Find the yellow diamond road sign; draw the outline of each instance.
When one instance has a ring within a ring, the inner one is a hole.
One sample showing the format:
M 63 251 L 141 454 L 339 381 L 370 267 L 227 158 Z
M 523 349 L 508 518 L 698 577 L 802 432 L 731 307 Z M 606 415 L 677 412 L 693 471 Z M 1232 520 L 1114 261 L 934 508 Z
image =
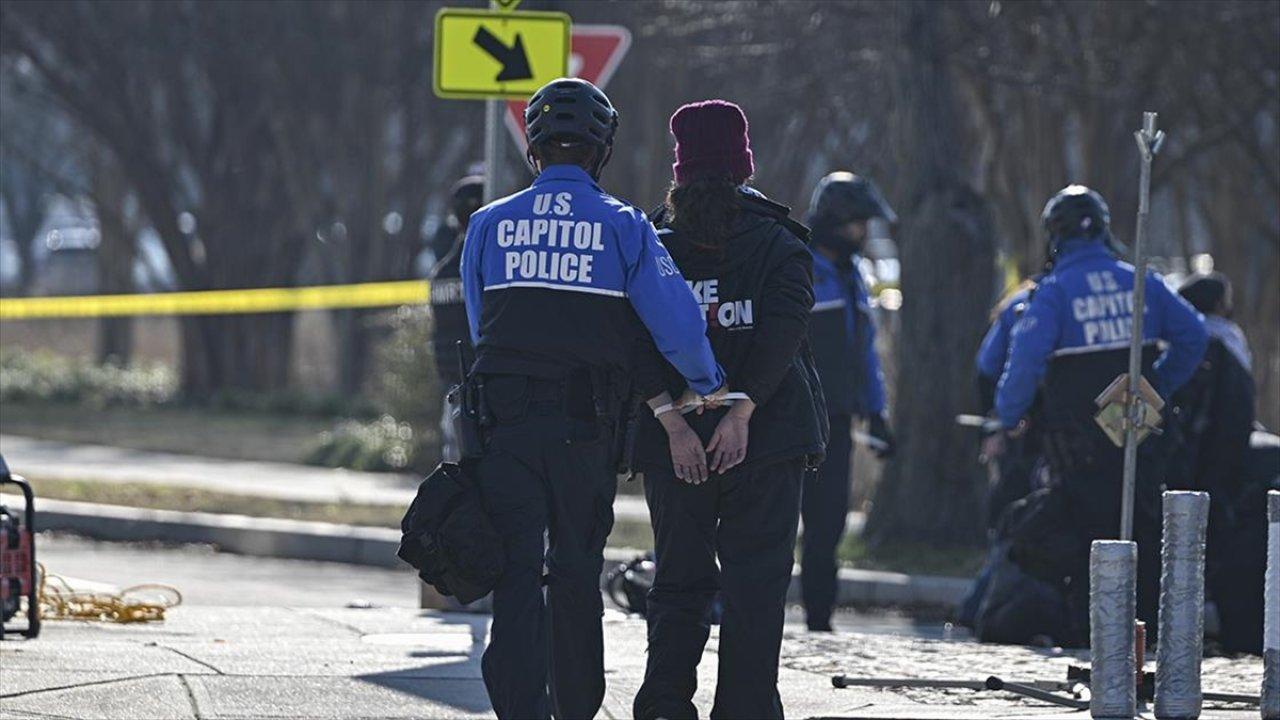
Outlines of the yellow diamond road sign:
M 434 90 L 440 97 L 466 99 L 499 98 L 526 98 L 547 82 L 567 75 L 572 21 L 565 13 L 524 11 L 500 12 L 445 8 L 436 15 L 435 27 Z

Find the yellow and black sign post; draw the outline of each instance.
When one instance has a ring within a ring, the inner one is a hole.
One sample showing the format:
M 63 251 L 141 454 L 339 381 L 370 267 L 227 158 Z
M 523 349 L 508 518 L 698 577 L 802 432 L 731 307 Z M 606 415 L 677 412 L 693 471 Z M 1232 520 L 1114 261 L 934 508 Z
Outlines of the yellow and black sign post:
M 434 90 L 438 96 L 455 99 L 526 98 L 547 82 L 567 74 L 571 35 L 570 16 L 554 12 L 512 12 L 446 8 L 437 13 L 435 24 Z
M 568 60 L 571 47 L 571 19 L 565 13 L 514 11 L 520 0 L 494 0 L 490 11 L 461 8 L 442 8 L 435 17 L 433 88 L 437 96 L 453 99 L 486 99 L 485 134 L 485 200 L 493 200 L 497 184 L 495 169 L 502 99 L 527 97 L 547 82 L 568 75 Z

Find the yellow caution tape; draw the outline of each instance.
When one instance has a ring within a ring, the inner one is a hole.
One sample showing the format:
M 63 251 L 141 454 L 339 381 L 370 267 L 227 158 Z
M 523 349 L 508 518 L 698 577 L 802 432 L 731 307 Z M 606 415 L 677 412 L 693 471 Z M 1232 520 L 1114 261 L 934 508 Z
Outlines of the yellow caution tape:
M 429 298 L 429 283 L 424 280 L 401 281 L 289 288 L 265 288 L 120 295 L 73 296 L 0 299 L 0 320 L 16 320 L 46 318 L 166 315 L 210 315 L 279 312 L 312 309 L 359 308 L 394 306 L 408 304 L 425 304 Z

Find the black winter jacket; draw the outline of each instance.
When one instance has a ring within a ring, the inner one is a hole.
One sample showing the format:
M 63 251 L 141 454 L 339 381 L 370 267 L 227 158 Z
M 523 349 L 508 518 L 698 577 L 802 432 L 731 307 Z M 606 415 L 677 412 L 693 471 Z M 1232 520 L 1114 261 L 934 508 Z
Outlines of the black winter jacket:
M 822 390 L 807 342 L 807 330 L 813 303 L 812 258 L 805 244 L 809 230 L 788 217 L 789 208 L 744 191 L 740 196 L 740 211 L 723 256 L 697 247 L 673 228 L 666 227 L 661 211 L 654 215 L 660 238 L 707 313 L 707 334 L 714 353 L 726 373 L 730 390 L 747 393 L 758 406 L 750 421 L 748 451 L 742 467 L 804 456 L 816 467 L 824 456 L 828 433 L 827 414 Z M 638 469 L 672 467 L 666 433 L 645 405 L 641 404 L 634 463 Z M 651 398 L 665 390 L 677 399 L 686 388 L 682 378 L 653 350 L 637 365 L 636 384 L 641 398 Z M 704 443 L 708 442 L 725 409 L 684 416 Z
M 1180 488 L 1208 491 L 1225 502 L 1238 496 L 1246 474 L 1244 470 L 1251 435 L 1254 429 L 1256 388 L 1251 373 L 1220 339 L 1211 337 L 1205 354 L 1193 378 L 1174 394 L 1174 402 L 1183 443 L 1178 454 L 1181 461 L 1171 464 L 1185 476 L 1169 482 Z

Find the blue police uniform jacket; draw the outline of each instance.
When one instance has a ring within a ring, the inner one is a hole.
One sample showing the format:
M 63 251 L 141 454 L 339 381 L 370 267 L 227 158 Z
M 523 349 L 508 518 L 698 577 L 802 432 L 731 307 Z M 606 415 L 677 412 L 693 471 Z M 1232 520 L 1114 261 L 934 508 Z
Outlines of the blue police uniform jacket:
M 1058 356 L 1121 350 L 1129 345 L 1132 329 L 1134 266 L 1116 260 L 1101 242 L 1079 238 L 1062 242 L 1053 270 L 1040 282 L 1020 320 L 1014 326 L 1009 358 L 997 390 L 996 410 L 1003 427 L 1014 428 L 1031 405 L 1049 360 Z M 1171 291 L 1154 271 L 1148 274 L 1143 333 L 1145 342 L 1164 341 L 1167 345 L 1154 362 L 1152 371 L 1154 388 L 1165 398 L 1184 384 L 1195 371 L 1205 351 L 1207 339 L 1202 317 L 1180 297 Z
M 587 367 L 626 371 L 641 333 L 648 332 L 657 348 L 697 392 L 708 393 L 722 385 L 725 378 L 707 342 L 705 316 L 669 254 L 657 241 L 654 228 L 641 211 L 605 193 L 583 169 L 569 164 L 546 167 L 528 189 L 491 203 L 472 214 L 463 248 L 462 281 L 470 331 L 477 349 L 474 372 L 560 378 L 575 368 Z
M 879 359 L 875 349 L 876 332 L 866 288 L 855 263 L 837 264 L 818 251 L 812 249 L 815 299 L 810 324 L 810 342 L 829 411 L 833 414 L 880 415 L 885 409 L 884 381 Z
M 976 364 L 979 374 L 994 381 L 1000 378 L 1008 357 L 1011 331 L 1020 316 L 1026 309 L 1031 293 L 1030 289 L 1019 291 L 1010 296 L 983 338 L 976 359 Z

